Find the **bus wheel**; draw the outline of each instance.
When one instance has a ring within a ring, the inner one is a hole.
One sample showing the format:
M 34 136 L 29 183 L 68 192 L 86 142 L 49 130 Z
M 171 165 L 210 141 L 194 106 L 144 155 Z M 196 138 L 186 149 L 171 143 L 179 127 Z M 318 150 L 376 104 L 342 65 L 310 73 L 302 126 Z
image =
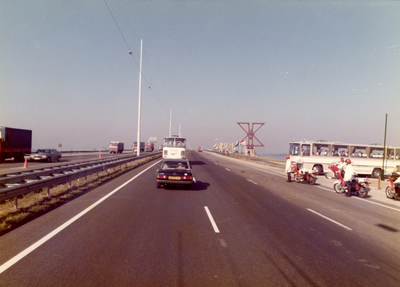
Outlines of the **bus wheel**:
M 372 177 L 375 178 L 379 178 L 381 173 L 381 169 L 379 168 L 375 168 L 372 173 Z
M 315 170 L 316 170 L 318 175 L 322 173 L 323 173 L 323 169 L 322 166 L 318 165 L 316 165 L 312 168 Z

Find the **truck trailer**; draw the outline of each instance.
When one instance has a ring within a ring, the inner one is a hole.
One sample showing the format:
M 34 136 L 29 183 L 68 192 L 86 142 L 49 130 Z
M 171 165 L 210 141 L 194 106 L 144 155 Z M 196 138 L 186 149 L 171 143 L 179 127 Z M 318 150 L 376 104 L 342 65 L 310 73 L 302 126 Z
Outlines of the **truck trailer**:
M 145 147 L 145 151 L 148 152 L 153 152 L 154 150 L 154 143 L 146 143 Z
M 144 152 L 145 150 L 145 142 L 140 142 L 140 152 Z M 137 153 L 136 148 L 137 150 L 137 142 L 134 142 L 133 147 L 132 145 L 133 151 L 134 155 L 135 154 Z
M 5 159 L 14 158 L 15 161 L 20 161 L 20 162 L 24 161 L 24 155 L 27 154 L 29 155 L 31 153 L 32 139 L 32 131 L 30 130 L 13 128 L 5 127 L 0 127 L 0 162 L 4 161 Z
M 116 141 L 111 141 L 110 143 L 109 150 L 110 154 L 113 153 L 122 153 L 124 149 L 124 143 Z

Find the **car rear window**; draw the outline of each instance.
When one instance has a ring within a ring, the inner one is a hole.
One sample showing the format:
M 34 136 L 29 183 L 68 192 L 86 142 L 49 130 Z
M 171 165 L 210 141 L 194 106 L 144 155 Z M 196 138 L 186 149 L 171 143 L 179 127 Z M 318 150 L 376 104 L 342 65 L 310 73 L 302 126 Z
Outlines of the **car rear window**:
M 161 166 L 164 169 L 188 169 L 188 165 L 187 162 L 183 161 L 164 161 Z

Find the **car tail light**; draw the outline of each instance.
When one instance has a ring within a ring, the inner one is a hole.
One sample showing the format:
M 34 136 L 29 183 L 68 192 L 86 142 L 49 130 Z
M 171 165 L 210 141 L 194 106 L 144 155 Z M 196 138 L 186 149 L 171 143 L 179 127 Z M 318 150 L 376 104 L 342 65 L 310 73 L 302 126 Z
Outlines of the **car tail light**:
M 191 180 L 194 178 L 191 176 L 182 176 L 182 179 L 185 180 Z
M 157 178 L 158 179 L 166 179 L 169 178 L 165 175 L 159 175 L 158 173 Z

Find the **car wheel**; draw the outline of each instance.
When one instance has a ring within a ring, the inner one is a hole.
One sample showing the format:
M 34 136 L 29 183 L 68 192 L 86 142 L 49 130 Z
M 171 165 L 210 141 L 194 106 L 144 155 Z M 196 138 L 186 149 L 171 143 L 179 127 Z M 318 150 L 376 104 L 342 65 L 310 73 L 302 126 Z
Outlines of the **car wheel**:
M 157 188 L 161 188 L 161 184 L 157 182 L 156 186 Z

